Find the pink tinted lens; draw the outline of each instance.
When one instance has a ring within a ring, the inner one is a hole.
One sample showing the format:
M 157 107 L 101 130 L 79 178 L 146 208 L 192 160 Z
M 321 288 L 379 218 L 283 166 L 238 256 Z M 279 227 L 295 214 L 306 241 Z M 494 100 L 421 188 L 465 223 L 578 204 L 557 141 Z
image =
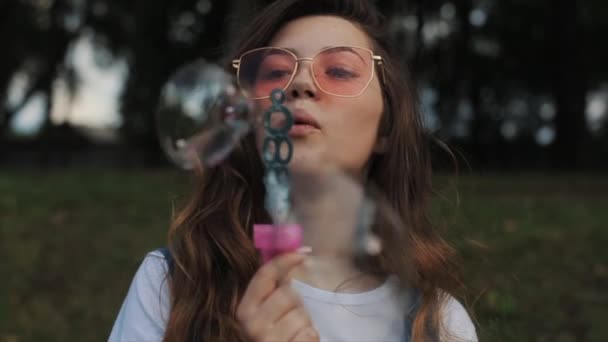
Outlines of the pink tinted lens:
M 336 47 L 322 51 L 316 56 L 313 63 L 314 76 L 322 90 L 329 93 L 345 96 L 354 96 L 360 94 L 365 88 L 371 80 L 373 72 L 372 56 L 370 51 L 362 49 L 350 47 Z
M 296 61 L 293 55 L 286 51 L 274 48 L 264 48 L 244 54 L 241 58 L 239 73 L 239 83 L 244 92 L 251 98 L 259 98 L 269 96 L 272 90 L 279 88 L 284 89 L 288 84 L 292 76 L 295 69 Z

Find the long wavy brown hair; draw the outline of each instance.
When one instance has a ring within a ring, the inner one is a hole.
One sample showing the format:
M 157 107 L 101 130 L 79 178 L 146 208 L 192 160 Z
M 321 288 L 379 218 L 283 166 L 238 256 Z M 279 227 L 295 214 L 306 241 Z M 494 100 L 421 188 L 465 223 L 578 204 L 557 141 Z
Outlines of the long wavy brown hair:
M 291 20 L 310 15 L 332 15 L 346 19 L 356 24 L 369 36 L 374 52 L 384 58 L 384 92 L 385 109 L 378 134 L 387 137 L 388 146 L 385 153 L 373 156 L 369 163 L 368 182 L 374 184 L 408 228 L 400 242 L 380 233 L 386 241 L 375 272 L 379 274 L 394 274 L 421 293 L 421 302 L 413 323 L 413 341 L 436 341 L 442 328 L 440 316 L 441 304 L 461 286 L 456 270 L 454 250 L 435 232 L 427 216 L 427 208 L 432 193 L 429 145 L 432 139 L 424 132 L 416 93 L 408 71 L 392 54 L 384 19 L 367 0 L 280 0 L 274 2 L 257 15 L 245 31 L 236 52 L 229 58 L 235 58 L 247 50 L 267 45 L 278 30 Z M 263 165 L 257 152 L 254 135 L 248 135 L 224 163 L 215 168 L 202 170 L 197 173 L 198 184 L 190 201 L 175 217 L 168 235 L 169 247 L 174 259 L 175 267 L 170 277 L 171 306 L 164 341 L 244 341 L 245 337 L 235 317 L 236 308 L 250 280 L 261 264 L 252 242 L 252 227 L 254 223 L 272 222 L 264 207 Z

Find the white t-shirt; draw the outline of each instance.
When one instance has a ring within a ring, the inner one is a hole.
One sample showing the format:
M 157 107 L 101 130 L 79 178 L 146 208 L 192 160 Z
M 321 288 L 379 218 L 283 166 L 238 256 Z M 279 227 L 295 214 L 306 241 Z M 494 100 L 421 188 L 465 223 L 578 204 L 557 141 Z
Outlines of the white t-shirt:
M 390 277 L 383 285 L 370 291 L 362 293 L 339 293 L 322 290 L 296 280 L 292 280 L 292 286 L 300 295 L 323 342 L 344 341 L 376 342 L 393 341 L 404 341 L 404 317 L 414 304 L 410 296 L 398 290 L 396 279 Z M 109 341 L 114 342 L 145 342 L 162 341 L 170 308 L 169 291 L 166 277 L 168 269 L 163 254 L 155 250 L 145 257 L 134 278 L 113 327 Z M 443 306 L 442 317 L 445 330 L 458 341 L 477 342 L 475 328 L 464 308 L 457 300 L 450 298 Z

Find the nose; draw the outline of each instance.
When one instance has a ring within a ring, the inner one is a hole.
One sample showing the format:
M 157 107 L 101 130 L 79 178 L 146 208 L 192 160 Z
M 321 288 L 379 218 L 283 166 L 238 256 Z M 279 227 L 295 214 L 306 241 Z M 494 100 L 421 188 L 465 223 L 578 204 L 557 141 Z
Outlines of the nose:
M 312 60 L 302 58 L 298 60 L 298 67 L 295 75 L 290 84 L 286 90 L 287 100 L 303 99 L 307 98 L 310 99 L 317 99 L 319 92 L 312 76 L 311 64 Z M 309 63 L 302 63 L 307 62 Z

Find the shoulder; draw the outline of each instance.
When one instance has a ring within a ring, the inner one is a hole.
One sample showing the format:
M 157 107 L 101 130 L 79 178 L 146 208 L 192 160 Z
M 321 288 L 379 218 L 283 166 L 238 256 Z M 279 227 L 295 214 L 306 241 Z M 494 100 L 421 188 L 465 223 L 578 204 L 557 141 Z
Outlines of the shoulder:
M 165 274 L 167 271 L 167 255 L 164 248 L 162 249 L 157 249 L 153 251 L 147 253 L 144 258 L 141 265 L 146 266 L 145 269 L 162 270 Z
M 168 280 L 168 265 L 165 254 L 162 253 L 161 250 L 156 250 L 146 254 L 137 271 L 132 282 L 132 286 L 137 285 L 137 290 L 150 291 L 158 293 L 162 291 L 164 286 Z
M 444 329 L 444 335 L 441 341 L 478 342 L 475 326 L 466 310 L 460 302 L 451 296 L 447 295 L 442 303 L 441 316 L 442 322 Z
M 137 271 L 132 281 L 114 324 L 109 340 L 113 341 L 162 340 L 170 308 L 168 281 L 168 267 L 164 254 L 157 250 L 148 253 L 144 258 Z
M 146 254 L 143 261 L 141 266 L 145 269 L 150 271 L 154 271 L 161 274 L 164 278 L 168 273 L 168 266 L 171 261 L 170 253 L 167 248 L 160 248 Z

